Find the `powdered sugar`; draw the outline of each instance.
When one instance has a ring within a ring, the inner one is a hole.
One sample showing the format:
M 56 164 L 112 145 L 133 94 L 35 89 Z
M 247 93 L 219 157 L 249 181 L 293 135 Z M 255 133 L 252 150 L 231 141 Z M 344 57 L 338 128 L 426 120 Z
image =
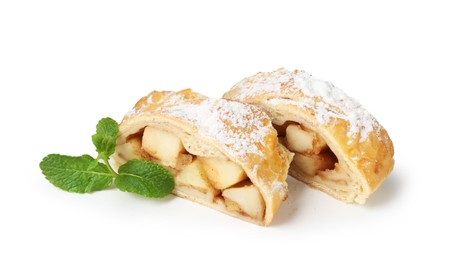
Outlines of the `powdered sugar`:
M 371 131 L 379 131 L 379 124 L 375 119 L 368 111 L 364 109 L 358 101 L 348 96 L 340 89 L 333 86 L 330 82 L 320 80 L 303 71 L 296 70 L 292 72 L 285 69 L 280 69 L 270 73 L 259 73 L 252 77 L 247 78 L 236 84 L 240 89 L 236 96 L 237 99 L 242 101 L 254 96 L 267 93 L 271 93 L 277 97 L 266 101 L 272 104 L 289 104 L 314 110 L 316 119 L 322 124 L 329 124 L 332 118 L 338 118 L 346 120 L 349 124 L 348 138 L 360 134 L 359 142 L 364 142 Z M 298 100 L 288 99 L 292 96 L 297 96 L 302 93 L 302 97 Z
M 198 98 L 194 99 L 185 98 L 182 94 L 172 92 L 159 101 L 161 105 L 149 102 L 156 107 L 152 109 L 146 109 L 149 103 L 140 107 L 136 107 L 129 115 L 141 113 L 150 113 L 161 114 L 179 119 L 193 125 L 201 135 L 212 138 L 216 140 L 223 145 L 228 153 L 242 157 L 246 156 L 249 153 L 263 155 L 258 146 L 259 145 L 265 146 L 264 137 L 272 131 L 273 131 L 269 118 L 262 110 L 254 106 L 232 101 L 221 99 Z M 152 100 L 151 93 L 147 100 Z
M 280 196 L 285 196 L 286 194 L 285 195 L 287 188 L 287 184 L 285 182 L 275 181 L 274 181 L 271 186 L 273 187 L 271 188 L 282 195 Z

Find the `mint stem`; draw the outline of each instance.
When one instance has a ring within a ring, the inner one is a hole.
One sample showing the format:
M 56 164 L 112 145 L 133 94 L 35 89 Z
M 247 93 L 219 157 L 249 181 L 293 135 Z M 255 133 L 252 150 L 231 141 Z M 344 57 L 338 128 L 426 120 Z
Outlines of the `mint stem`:
M 114 171 L 109 162 L 108 158 L 102 158 L 101 156 L 102 161 L 104 162 L 108 169 L 111 174 L 113 174 L 114 177 L 118 177 L 119 175 L 118 173 Z

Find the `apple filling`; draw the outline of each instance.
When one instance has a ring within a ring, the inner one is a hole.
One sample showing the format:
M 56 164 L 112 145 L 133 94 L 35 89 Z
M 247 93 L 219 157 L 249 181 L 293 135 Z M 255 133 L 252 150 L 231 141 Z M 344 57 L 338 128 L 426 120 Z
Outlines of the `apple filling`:
M 290 151 L 295 153 L 291 167 L 302 175 L 303 178 L 311 179 L 319 183 L 332 183 L 332 185 L 345 189 L 350 181 L 350 176 L 339 170 L 338 163 L 338 159 L 328 146 L 325 140 L 320 135 L 301 125 L 287 120 L 283 125 L 274 125 L 277 131 L 280 142 L 286 146 Z
M 176 186 L 175 193 L 177 189 L 196 197 L 199 195 L 209 203 L 213 203 L 217 204 L 217 208 L 221 208 L 234 213 L 250 217 L 258 220 L 262 220 L 265 213 L 265 202 L 258 189 L 248 178 L 243 168 L 239 165 L 229 160 L 218 158 L 203 157 L 192 154 L 186 151 L 180 138 L 166 131 L 151 127 L 146 127 L 141 131 L 129 137 L 124 145 L 120 147 L 119 154 L 125 159 L 141 158 L 156 162 L 168 168 L 174 176 Z

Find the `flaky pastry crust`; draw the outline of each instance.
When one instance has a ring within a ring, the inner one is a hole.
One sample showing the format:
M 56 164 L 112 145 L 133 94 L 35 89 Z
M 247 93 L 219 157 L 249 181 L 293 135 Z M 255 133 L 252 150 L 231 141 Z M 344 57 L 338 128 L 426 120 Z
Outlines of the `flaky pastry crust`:
M 270 119 L 263 110 L 255 106 L 222 99 L 210 99 L 189 89 L 177 92 L 165 91 L 154 91 L 139 100 L 132 111 L 125 116 L 120 124 L 120 130 L 117 142 L 117 153 L 113 156 L 117 167 L 132 158 L 146 158 L 144 153 L 138 146 L 130 153 L 121 152 L 120 148 L 131 138 L 142 131 L 146 127 L 150 126 L 173 134 L 180 138 L 187 152 L 195 156 L 222 158 L 226 158 L 236 163 L 242 167 L 251 181 L 259 190 L 265 202 L 266 208 L 263 218 L 259 220 L 234 212 L 228 211 L 224 205 L 212 201 L 194 192 L 186 192 L 186 188 L 176 186 L 173 194 L 216 209 L 232 216 L 261 225 L 266 225 L 270 224 L 282 201 L 286 199 L 287 193 L 286 177 L 292 156 L 290 152 L 278 143 L 276 132 L 272 127 Z M 171 172 L 176 170 L 168 167 Z
M 272 72 L 261 72 L 244 79 L 232 87 L 223 97 L 227 99 L 253 104 L 265 110 L 270 116 L 274 124 L 280 125 L 290 121 L 295 122 L 319 134 L 326 142 L 338 160 L 333 173 L 344 173 L 349 175 L 352 181 L 348 186 L 341 189 L 321 183 L 310 177 L 291 167 L 290 174 L 311 186 L 327 193 L 342 201 L 350 202 L 365 203 L 366 199 L 377 189 L 392 170 L 394 165 L 394 148 L 387 132 L 359 103 L 331 84 L 317 79 L 303 71 L 289 71 L 283 68 Z

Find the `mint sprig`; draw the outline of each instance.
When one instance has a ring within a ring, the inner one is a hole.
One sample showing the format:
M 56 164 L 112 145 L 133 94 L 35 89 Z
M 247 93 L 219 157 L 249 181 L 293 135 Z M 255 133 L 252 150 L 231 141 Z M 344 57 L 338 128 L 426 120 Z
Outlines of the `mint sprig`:
M 88 193 L 105 189 L 111 186 L 115 178 L 115 186 L 119 189 L 123 191 L 135 193 L 146 197 L 155 198 L 160 198 L 166 196 L 171 193 L 174 188 L 174 180 L 172 175 L 163 167 L 155 163 L 143 160 L 131 160 L 119 167 L 118 172 L 115 172 L 109 163 L 110 156 L 114 153 L 119 130 L 117 122 L 110 118 L 103 118 L 98 123 L 96 127 L 96 132 L 92 137 L 92 141 L 96 148 L 98 155 L 95 159 L 89 155 L 75 156 L 71 156 L 56 154 L 51 154 L 43 158 L 39 166 L 45 176 L 51 183 L 57 187 L 70 192 L 84 193 Z

